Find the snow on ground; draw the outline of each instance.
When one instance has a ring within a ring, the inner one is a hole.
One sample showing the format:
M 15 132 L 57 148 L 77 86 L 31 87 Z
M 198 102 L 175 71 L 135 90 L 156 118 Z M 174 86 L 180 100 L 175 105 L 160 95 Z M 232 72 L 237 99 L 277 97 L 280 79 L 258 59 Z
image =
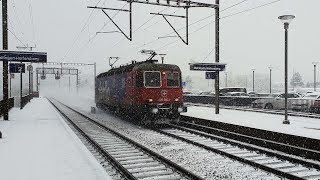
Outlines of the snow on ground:
M 287 125 L 282 123 L 284 119 L 284 115 L 278 115 L 270 114 L 255 112 L 247 112 L 236 110 L 220 109 L 220 114 L 215 114 L 215 110 L 214 107 L 208 107 L 190 106 L 188 108 L 188 112 L 183 114 L 184 115 L 217 121 L 233 124 L 249 127 L 283 133 L 288 134 L 313 138 L 320 139 L 320 119 L 300 117 L 289 116 L 288 118 L 291 124 Z
M 220 114 L 216 115 L 215 112 L 214 107 L 208 107 L 190 106 L 187 113 L 182 113 L 184 115 L 217 121 L 239 125 L 260 129 L 263 129 L 271 131 L 278 132 L 311 138 L 320 139 L 320 119 L 301 117 L 288 116 L 291 123 L 290 125 L 286 125 L 281 122 L 284 120 L 284 115 L 278 115 L 270 114 L 255 112 L 247 112 L 236 110 L 220 109 Z M 94 98 L 85 93 L 78 95 L 72 93 L 67 96 L 65 95 L 58 95 L 48 94 L 64 102 L 67 102 L 71 105 L 75 107 L 84 109 L 89 110 L 91 106 L 95 106 Z
M 34 99 L 21 110 L 17 108 L 13 108 L 10 112 L 9 117 L 10 121 L 4 121 L 0 118 L 0 130 L 3 134 L 3 138 L 0 141 L 0 180 L 19 180 L 23 179 L 42 180 L 101 180 L 111 179 L 106 172 L 73 132 L 47 100 L 43 98 L 38 99 Z
M 260 170 L 255 169 L 247 165 L 242 164 L 220 155 L 204 150 L 201 148 L 191 145 L 187 145 L 184 143 L 175 139 L 165 136 L 150 130 L 146 129 L 140 127 L 124 121 L 115 116 L 99 110 L 98 109 L 97 114 L 90 114 L 90 107 L 91 105 L 85 97 L 82 101 L 81 98 L 74 99 L 71 95 L 70 97 L 56 97 L 61 101 L 73 107 L 73 103 L 83 112 L 99 120 L 117 131 L 134 140 L 139 142 L 175 162 L 203 177 L 206 179 L 276 179 L 278 178 Z M 79 104 L 88 104 L 84 106 L 79 106 Z

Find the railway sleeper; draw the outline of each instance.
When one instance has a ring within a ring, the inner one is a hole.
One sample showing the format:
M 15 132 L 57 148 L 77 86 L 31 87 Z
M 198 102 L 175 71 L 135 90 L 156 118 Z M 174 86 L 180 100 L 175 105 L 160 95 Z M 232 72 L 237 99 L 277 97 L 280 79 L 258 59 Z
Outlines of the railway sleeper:
M 124 165 L 122 166 L 130 170 L 131 169 L 140 168 L 147 167 L 151 167 L 158 166 L 161 164 L 158 162 L 147 162 L 149 163 L 145 163 L 129 164 Z
M 153 171 L 161 170 L 165 170 L 168 168 L 164 165 L 158 165 L 160 166 L 148 167 L 139 168 L 131 169 L 128 171 L 131 173 L 136 173 L 140 172 Z
M 142 152 L 139 152 L 135 153 L 129 153 L 121 155 L 113 155 L 114 158 L 128 157 L 135 156 L 142 156 L 145 154 Z
M 145 163 L 152 162 L 156 161 L 152 158 L 149 157 L 145 159 L 128 160 L 124 161 L 120 161 L 121 164 L 124 165 L 132 164 L 141 163 Z
M 296 167 L 296 165 L 291 163 L 287 163 L 285 164 L 283 165 L 285 166 L 274 165 L 273 167 L 280 170 L 281 169 L 286 169 Z
M 248 158 L 257 157 L 261 156 L 261 154 L 259 154 L 252 152 L 250 152 L 246 154 L 240 154 L 239 157 L 243 158 L 247 158 L 246 159 Z
M 251 161 L 264 160 L 273 159 L 271 157 L 263 156 L 265 155 L 261 155 L 257 157 L 247 158 L 246 159 Z
M 123 140 L 118 140 L 120 139 L 116 140 L 118 139 L 111 140 L 103 139 L 97 139 L 96 141 L 100 143 L 102 145 L 106 145 L 119 143 L 119 144 L 123 143 Z
M 172 174 L 170 175 L 165 175 L 154 177 L 150 177 L 139 179 L 142 180 L 180 180 L 183 178 L 178 174 Z
M 112 155 L 123 155 L 129 153 L 134 153 L 141 152 L 139 150 L 135 149 L 132 149 L 128 150 L 119 151 L 115 151 L 107 152 Z
M 105 142 L 103 145 L 101 142 L 101 146 L 102 145 L 105 147 L 111 147 L 126 146 L 131 146 L 126 143 L 123 142 L 119 143 L 121 142 L 117 143 L 109 142 Z
M 114 150 L 117 149 L 115 150 L 124 149 L 130 149 L 131 148 L 132 150 L 133 147 L 127 144 L 123 144 L 125 145 L 111 146 L 112 145 L 108 146 L 101 146 L 104 148 L 110 151 Z
M 137 178 L 155 177 L 157 176 L 164 175 L 169 175 L 175 173 L 171 170 L 167 169 L 166 170 L 150 171 L 137 173 L 133 173 L 133 177 L 134 176 Z
M 263 160 L 254 160 L 256 163 L 268 165 L 266 164 L 274 164 L 278 162 L 284 162 L 278 159 L 272 158 L 273 159 Z
M 290 173 L 290 174 L 300 172 L 308 171 L 309 169 L 305 167 L 300 166 L 296 166 L 292 168 L 288 168 L 282 169 L 283 172 Z
M 304 179 L 319 177 L 320 175 L 320 173 L 317 171 L 310 171 L 306 172 L 301 172 L 293 173 L 293 175 L 295 175 Z
M 124 154 L 122 152 L 130 151 L 135 150 L 134 148 L 130 147 L 121 147 L 119 148 L 112 148 L 110 149 L 106 148 L 104 149 L 110 153 L 110 154 L 115 153 L 119 153 Z
M 116 160 L 121 161 L 129 160 L 144 159 L 149 158 L 149 157 L 145 155 L 140 155 L 142 156 L 136 156 L 122 157 L 116 157 Z

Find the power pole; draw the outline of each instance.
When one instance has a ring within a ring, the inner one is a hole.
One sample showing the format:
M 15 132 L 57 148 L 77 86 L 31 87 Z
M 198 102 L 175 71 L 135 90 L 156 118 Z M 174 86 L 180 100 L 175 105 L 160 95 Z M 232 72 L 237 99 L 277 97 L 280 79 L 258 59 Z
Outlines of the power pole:
M 215 2 L 217 6 L 215 9 L 215 43 L 215 62 L 218 63 L 219 63 L 219 18 L 220 20 L 219 13 L 219 0 L 215 0 Z M 215 83 L 215 114 L 219 114 L 219 73 L 218 71 L 216 76 Z
M 23 104 L 22 99 L 23 93 L 22 88 L 23 84 L 23 80 L 22 77 L 23 79 L 22 72 L 22 68 L 21 66 L 19 70 L 20 74 L 20 109 L 23 109 Z
M 8 100 L 8 62 L 7 60 L 3 60 L 3 91 L 4 109 L 4 120 L 8 120 L 9 119 L 8 114 L 9 105 Z M 7 0 L 2 0 L 2 20 L 3 44 L 3 50 L 8 50 L 8 19 L 7 4 Z
M 70 87 L 71 89 L 70 84 L 70 74 L 69 77 L 69 94 L 70 92 Z

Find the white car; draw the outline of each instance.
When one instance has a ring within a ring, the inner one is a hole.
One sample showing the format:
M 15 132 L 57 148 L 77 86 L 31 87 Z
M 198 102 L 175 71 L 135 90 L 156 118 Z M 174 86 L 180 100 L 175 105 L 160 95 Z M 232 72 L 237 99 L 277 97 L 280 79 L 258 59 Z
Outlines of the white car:
M 229 92 L 224 95 L 225 96 L 233 96 L 244 97 L 248 97 L 250 96 L 246 93 L 242 92 Z
M 252 107 L 255 108 L 274 109 L 284 109 L 285 107 L 285 94 L 283 93 L 276 93 L 264 98 L 258 99 L 252 102 Z M 292 107 L 291 105 L 294 99 L 302 97 L 301 96 L 301 95 L 297 93 L 288 93 L 288 109 L 291 109 Z
M 303 111 L 307 111 L 309 110 L 311 105 L 313 105 L 315 100 L 318 99 L 320 99 L 320 93 L 318 92 L 314 92 L 312 93 L 308 93 L 304 96 L 301 98 L 299 98 L 293 101 L 292 104 L 292 109 L 294 110 Z

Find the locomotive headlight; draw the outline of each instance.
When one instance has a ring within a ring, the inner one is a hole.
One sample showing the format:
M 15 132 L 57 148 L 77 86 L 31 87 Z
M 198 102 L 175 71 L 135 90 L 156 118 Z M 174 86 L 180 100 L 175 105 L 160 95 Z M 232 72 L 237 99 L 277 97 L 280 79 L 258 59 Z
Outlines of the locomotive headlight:
M 153 99 L 148 99 L 148 102 L 153 102 Z
M 181 107 L 179 107 L 178 110 L 178 112 L 183 112 L 183 108 Z
M 158 113 L 159 109 L 158 111 L 158 108 L 152 108 L 151 112 L 154 114 Z
M 176 98 L 175 101 L 179 101 L 179 98 Z

